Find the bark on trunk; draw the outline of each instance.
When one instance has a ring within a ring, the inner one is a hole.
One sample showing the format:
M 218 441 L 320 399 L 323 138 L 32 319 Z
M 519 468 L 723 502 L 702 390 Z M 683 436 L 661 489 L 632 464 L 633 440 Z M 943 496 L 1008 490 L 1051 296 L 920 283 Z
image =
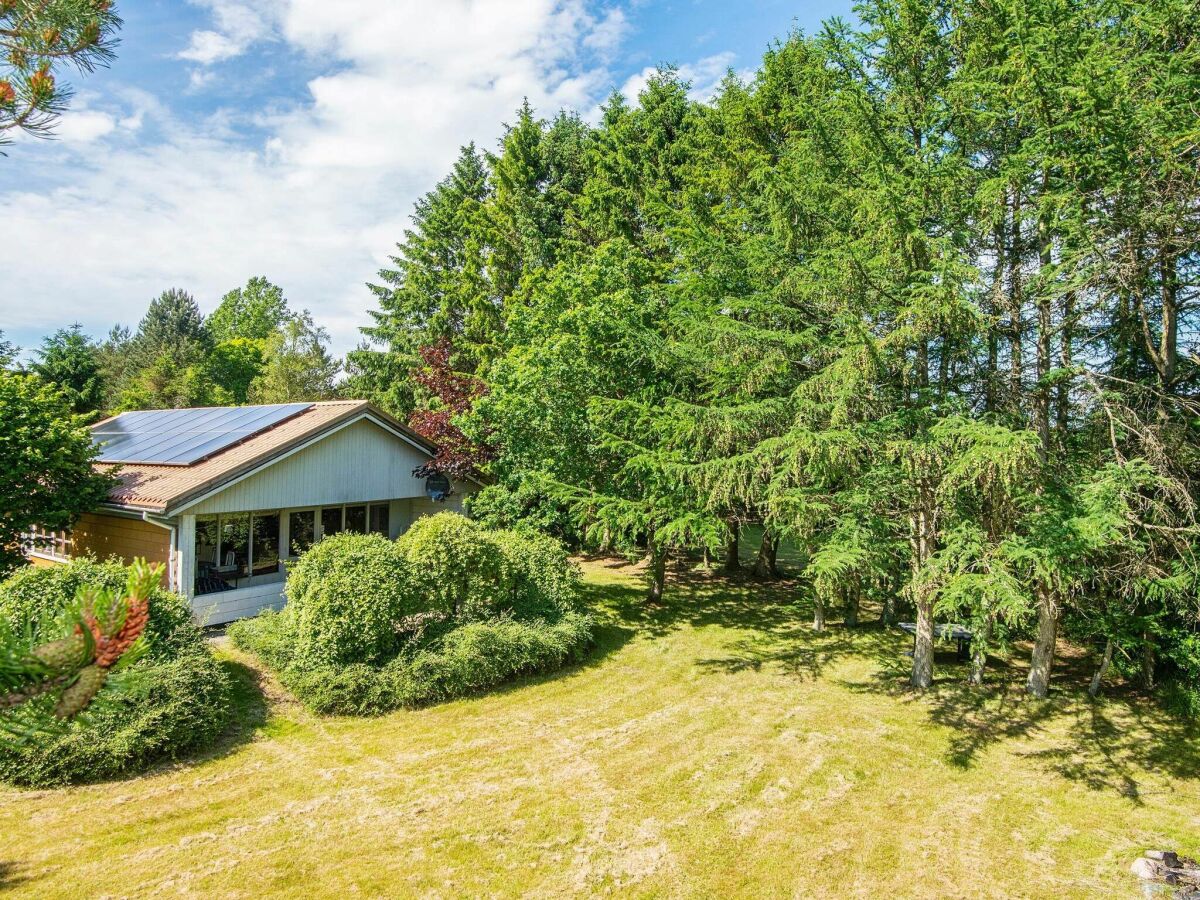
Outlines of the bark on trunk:
M 910 518 L 910 540 L 912 548 L 912 560 L 911 591 L 916 612 L 916 629 L 910 685 L 915 689 L 924 690 L 931 686 L 933 678 L 933 602 L 929 591 L 923 583 L 924 569 L 935 549 L 936 522 L 935 486 L 931 478 L 922 475 L 917 482 L 917 501 Z
M 1107 638 L 1102 658 L 1100 663 L 1091 681 L 1088 691 L 1089 695 L 1094 698 L 1098 696 L 1103 679 L 1112 662 L 1113 650 L 1113 642 L 1111 638 Z
M 1146 630 L 1143 634 L 1143 640 L 1139 678 L 1139 686 L 1146 691 L 1154 690 L 1155 682 L 1155 647 L 1152 634 Z
M 1063 369 L 1070 369 L 1073 364 L 1072 340 L 1074 325 L 1074 293 L 1067 293 L 1064 299 L 1064 318 L 1062 330 L 1060 353 L 1060 364 Z M 1057 386 L 1057 402 L 1056 427 L 1060 447 L 1066 448 L 1069 424 L 1070 406 L 1070 380 L 1061 380 Z
M 814 610 L 813 629 L 818 632 L 824 632 L 826 627 L 824 600 L 818 591 L 814 597 Z
M 889 588 L 885 590 L 884 600 L 882 606 L 880 622 L 885 626 L 890 626 L 897 620 L 895 596 Z
M 665 550 L 652 549 L 650 570 L 651 576 L 651 581 L 647 599 L 648 603 L 658 603 L 662 600 L 665 588 L 666 567 L 667 557 Z
M 980 630 L 979 634 L 975 635 L 971 647 L 971 665 L 969 679 L 971 685 L 978 686 L 983 685 L 987 658 L 987 647 L 989 643 L 993 624 L 990 615 Z
M 844 597 L 843 620 L 846 627 L 857 627 L 859 623 L 860 599 L 859 592 L 856 586 L 852 585 L 846 592 Z
M 1027 691 L 1037 698 L 1045 698 L 1048 694 L 1057 636 L 1058 610 L 1051 591 L 1046 585 L 1039 585 L 1037 589 L 1038 601 L 1037 636 L 1032 653 L 1030 670 L 1027 681 Z
M 1021 233 L 1021 200 L 1018 190 L 1014 187 L 1011 199 L 1010 244 L 1008 252 L 1009 282 L 1009 321 L 1010 355 L 1009 404 L 1018 409 L 1023 393 L 1023 281 L 1021 267 L 1023 249 Z
M 933 623 L 932 600 L 927 597 L 918 597 L 915 602 L 917 617 L 913 656 L 913 667 L 909 685 L 918 691 L 927 689 L 932 685 L 933 673 Z
M 778 572 L 776 566 L 777 553 L 779 540 L 770 529 L 764 529 L 753 571 L 754 578 L 771 579 L 778 577 Z
M 735 521 L 728 522 L 729 533 L 726 543 L 724 570 L 729 574 L 740 572 L 742 568 L 740 561 L 739 523 Z

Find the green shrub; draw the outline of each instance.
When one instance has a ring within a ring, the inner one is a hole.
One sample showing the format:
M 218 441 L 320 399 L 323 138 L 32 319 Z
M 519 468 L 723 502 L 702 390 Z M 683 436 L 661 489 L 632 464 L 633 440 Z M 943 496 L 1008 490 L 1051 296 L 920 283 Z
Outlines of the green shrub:
M 75 596 L 80 587 L 87 585 L 117 589 L 125 588 L 129 570 L 117 561 L 100 562 L 89 558 L 80 558 L 67 564 L 43 567 L 25 566 L 0 584 L 0 616 L 19 629 L 26 618 L 36 624 L 43 621 L 51 621 L 61 608 Z M 151 655 L 158 658 L 169 658 L 180 650 L 194 646 L 202 638 L 202 632 L 193 620 L 190 607 L 184 597 L 159 587 L 150 596 L 150 618 L 145 633 L 150 644 Z
M 138 771 L 162 759 L 172 759 L 210 745 L 229 723 L 231 712 L 229 677 L 210 652 L 184 598 L 160 588 L 151 595 L 149 622 L 146 631 L 150 647 L 148 655 L 120 676 L 121 690 L 106 689 L 84 716 L 71 722 L 63 731 L 41 736 L 22 745 L 0 744 L 0 779 L 19 785 L 44 786 L 103 779 Z M 125 586 L 128 570 L 118 563 L 80 559 L 63 566 L 21 569 L 0 585 L 0 616 L 19 628 L 27 617 L 36 625 L 53 619 L 81 585 Z
M 404 617 L 421 611 L 427 601 L 414 588 L 409 568 L 397 545 L 381 536 L 344 533 L 324 539 L 304 554 L 291 570 L 286 584 L 287 604 L 282 617 L 289 621 L 295 644 L 292 654 L 299 663 L 312 668 L 380 661 L 395 653 L 401 644 L 396 625 Z
M 373 715 L 404 707 L 419 707 L 481 692 L 520 676 L 548 672 L 583 658 L 592 640 L 593 621 L 586 614 L 570 613 L 554 624 L 505 620 L 466 623 L 413 652 L 400 655 L 380 668 L 359 663 L 341 667 L 306 668 L 294 665 L 279 671 L 281 682 L 314 712 L 325 714 Z
M 581 657 L 591 643 L 593 620 L 578 611 L 578 571 L 559 542 L 545 535 L 490 531 L 460 515 L 447 512 L 418 520 L 395 545 L 377 536 L 340 535 L 325 540 L 306 553 L 288 576 L 288 603 L 282 613 L 266 612 L 230 626 L 228 633 L 235 646 L 254 653 L 279 673 L 282 683 L 310 708 L 319 713 L 374 714 L 402 707 L 418 706 L 482 691 L 520 675 L 547 671 Z
M 467 620 L 486 618 L 495 614 L 497 606 L 508 593 L 505 558 L 488 531 L 470 519 L 452 512 L 444 512 L 419 518 L 396 543 L 409 564 L 415 588 L 425 597 L 428 608 Z
M 16 746 L 0 745 L 0 779 L 22 786 L 41 787 L 101 780 L 139 771 L 158 761 L 175 758 L 210 746 L 230 721 L 229 682 L 225 671 L 204 646 L 183 650 L 170 659 L 146 658 L 122 676 L 124 687 L 59 733 Z
M 504 581 L 509 593 L 504 602 L 516 618 L 539 618 L 553 620 L 578 607 L 579 569 L 571 560 L 561 542 L 549 536 L 532 532 L 496 531 L 489 536 L 504 558 L 506 570 Z

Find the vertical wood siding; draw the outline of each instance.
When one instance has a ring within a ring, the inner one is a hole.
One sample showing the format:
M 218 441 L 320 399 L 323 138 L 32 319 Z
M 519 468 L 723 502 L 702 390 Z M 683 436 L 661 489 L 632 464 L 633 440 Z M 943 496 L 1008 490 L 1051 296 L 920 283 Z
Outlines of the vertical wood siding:
M 188 509 L 189 513 L 200 514 L 344 504 L 424 496 L 424 480 L 412 476 L 413 469 L 428 461 L 427 457 L 404 441 L 369 420 L 351 424 Z

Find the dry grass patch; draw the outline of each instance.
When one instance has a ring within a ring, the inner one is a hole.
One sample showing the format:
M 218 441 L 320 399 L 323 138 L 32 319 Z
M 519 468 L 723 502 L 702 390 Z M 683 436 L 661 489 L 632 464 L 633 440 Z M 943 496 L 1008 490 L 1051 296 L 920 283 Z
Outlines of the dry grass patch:
M 596 562 L 586 565 L 588 597 L 605 618 L 600 647 L 587 664 L 482 697 L 373 719 L 320 719 L 305 712 L 245 658 L 225 650 L 242 685 L 243 731 L 210 757 L 126 781 L 53 792 L 0 791 L 0 884 L 15 896 L 72 897 L 80 895 L 153 897 L 370 896 L 581 896 L 607 892 L 636 896 L 949 896 L 1094 897 L 1133 896 L 1128 861 L 1152 844 L 1200 854 L 1200 744 L 1195 731 L 1119 698 L 1092 705 L 1064 684 L 1053 701 L 1030 704 L 1005 682 L 979 694 L 966 691 L 947 654 L 938 685 L 926 699 L 899 690 L 907 639 L 872 627 L 813 635 L 787 589 L 689 577 L 672 591 L 664 608 L 645 609 L 637 573 Z

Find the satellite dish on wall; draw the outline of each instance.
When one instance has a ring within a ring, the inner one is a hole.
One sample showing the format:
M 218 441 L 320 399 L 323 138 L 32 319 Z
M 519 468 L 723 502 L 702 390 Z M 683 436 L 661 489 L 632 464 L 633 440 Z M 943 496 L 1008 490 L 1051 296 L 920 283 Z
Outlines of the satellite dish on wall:
M 444 474 L 436 473 L 426 477 L 425 482 L 425 488 L 427 496 L 434 502 L 444 502 L 447 497 L 451 494 L 451 484 L 449 479 Z

